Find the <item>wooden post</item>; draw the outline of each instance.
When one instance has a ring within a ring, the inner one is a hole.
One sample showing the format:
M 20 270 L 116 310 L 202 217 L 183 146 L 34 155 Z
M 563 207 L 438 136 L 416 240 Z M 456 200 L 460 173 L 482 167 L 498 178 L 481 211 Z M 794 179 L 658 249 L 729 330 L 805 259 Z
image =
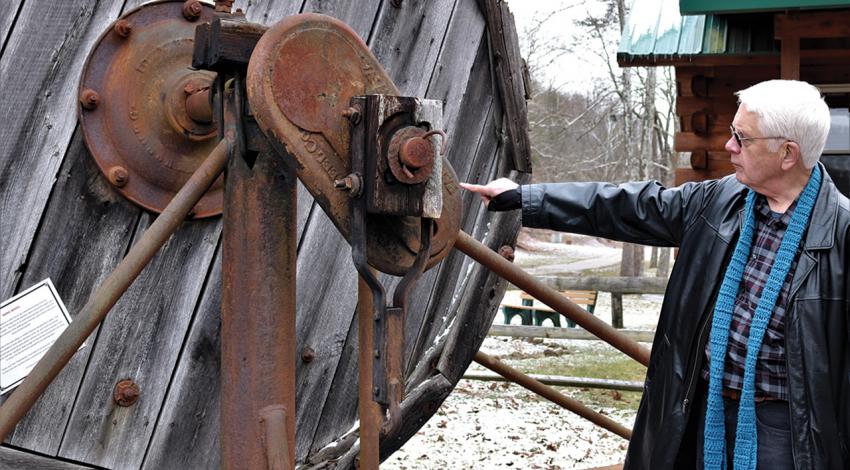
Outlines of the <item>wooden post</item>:
M 622 293 L 617 293 L 611 292 L 611 304 L 612 322 L 612 326 L 619 329 L 623 328 L 623 316 Z
M 781 38 L 780 75 L 782 79 L 795 80 L 800 80 L 800 36 L 786 36 Z

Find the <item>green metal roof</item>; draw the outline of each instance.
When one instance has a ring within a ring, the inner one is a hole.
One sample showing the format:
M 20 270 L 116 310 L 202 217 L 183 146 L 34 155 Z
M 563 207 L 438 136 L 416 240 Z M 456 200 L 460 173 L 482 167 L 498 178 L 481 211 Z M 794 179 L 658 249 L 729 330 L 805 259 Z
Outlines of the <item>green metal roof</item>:
M 699 14 L 736 13 L 746 12 L 795 9 L 833 8 L 850 6 L 850 0 L 679 0 L 681 13 L 686 15 Z
M 686 61 L 697 56 L 708 56 L 778 54 L 778 49 L 773 38 L 773 13 L 763 13 L 728 15 L 680 15 L 678 0 L 635 0 L 622 35 L 617 56 L 618 63 L 625 66 L 637 61 L 646 63 Z

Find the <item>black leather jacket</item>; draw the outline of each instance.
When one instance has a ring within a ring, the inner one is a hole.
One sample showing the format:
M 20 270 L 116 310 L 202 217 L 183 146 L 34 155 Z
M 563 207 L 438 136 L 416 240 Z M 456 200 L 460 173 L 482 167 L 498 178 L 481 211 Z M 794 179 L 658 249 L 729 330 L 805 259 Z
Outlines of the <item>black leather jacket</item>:
M 715 296 L 741 227 L 746 188 L 732 176 L 718 180 L 688 184 L 668 189 L 655 182 L 621 184 L 571 183 L 522 186 L 522 225 L 585 234 L 648 245 L 680 247 L 667 288 L 654 341 L 644 389 L 626 459 L 626 469 L 693 468 L 695 446 L 691 418 L 697 388 Z M 785 340 L 794 460 L 797 469 L 850 469 L 848 434 L 850 423 L 850 323 L 848 319 L 848 294 L 850 279 L 850 205 L 825 172 L 792 283 L 785 320 Z

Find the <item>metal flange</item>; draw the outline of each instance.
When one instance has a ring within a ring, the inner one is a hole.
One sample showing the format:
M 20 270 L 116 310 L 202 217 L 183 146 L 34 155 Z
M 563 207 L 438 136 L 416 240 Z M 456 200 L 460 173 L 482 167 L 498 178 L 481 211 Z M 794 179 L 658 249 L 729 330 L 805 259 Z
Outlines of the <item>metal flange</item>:
M 215 73 L 191 69 L 195 27 L 198 23 L 213 20 L 213 7 L 197 1 L 166 0 L 147 4 L 124 15 L 100 37 L 85 63 L 79 87 L 80 101 L 79 115 L 86 144 L 98 166 L 114 188 L 131 201 L 153 212 L 160 212 L 217 144 L 217 127 L 212 121 L 210 89 Z M 222 211 L 223 181 L 220 177 L 195 207 L 193 216 L 197 218 L 218 215 Z

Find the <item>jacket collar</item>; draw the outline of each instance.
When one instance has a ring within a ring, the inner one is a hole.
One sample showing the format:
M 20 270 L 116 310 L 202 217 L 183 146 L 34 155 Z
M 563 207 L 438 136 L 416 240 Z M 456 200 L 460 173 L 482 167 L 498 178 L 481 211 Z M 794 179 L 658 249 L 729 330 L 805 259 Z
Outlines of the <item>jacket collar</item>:
M 822 173 L 822 178 L 821 187 L 811 215 L 804 246 L 806 250 L 813 250 L 828 249 L 833 247 L 835 238 L 835 229 L 838 219 L 837 214 L 839 206 L 839 193 L 825 167 L 819 162 Z
M 804 250 L 819 250 L 832 248 L 834 244 L 835 232 L 840 195 L 831 178 L 822 164 L 818 162 L 822 172 L 822 183 L 811 216 L 804 243 Z M 741 185 L 740 200 L 741 207 L 738 211 L 736 224 L 727 229 L 740 230 L 743 223 L 743 202 L 747 193 L 747 186 Z M 727 237 L 731 240 L 734 233 L 727 233 Z

